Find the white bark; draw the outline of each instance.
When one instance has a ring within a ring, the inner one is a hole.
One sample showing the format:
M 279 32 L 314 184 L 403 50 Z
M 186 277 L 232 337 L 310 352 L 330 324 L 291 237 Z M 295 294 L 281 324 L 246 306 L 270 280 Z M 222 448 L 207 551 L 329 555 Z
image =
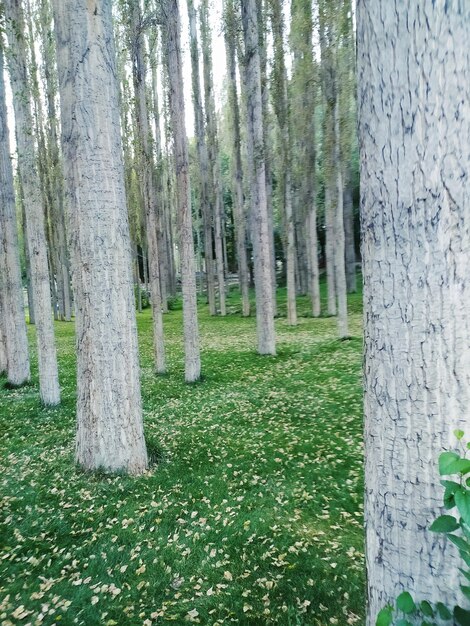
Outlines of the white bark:
M 470 418 L 470 285 L 468 271 L 470 264 L 470 151 L 470 47 L 470 3 L 427 0 L 417 3 L 382 3 L 359 0 L 357 12 L 358 68 L 361 169 L 361 189 L 365 323 L 365 350 L 366 533 L 369 601 L 368 624 L 374 626 L 378 611 L 405 589 L 418 599 L 439 600 L 451 607 L 458 601 L 458 567 L 461 562 L 454 549 L 428 530 L 430 524 L 441 512 L 442 492 L 437 469 L 438 453 L 455 446 L 454 429 L 468 430 Z
M 219 289 L 219 298 L 220 312 L 221 316 L 226 316 L 226 309 L 223 242 L 223 223 L 222 219 L 223 203 L 223 197 L 220 166 L 220 159 L 216 116 L 213 89 L 212 66 L 211 32 L 208 17 L 208 0 L 202 0 L 200 12 L 201 20 L 201 32 L 203 60 L 204 100 L 206 119 L 206 128 L 208 152 L 208 156 L 211 172 L 211 176 L 209 188 L 214 222 L 214 233 L 217 281 Z
M 205 137 L 204 116 L 200 88 L 199 49 L 197 31 L 197 20 L 193 0 L 187 0 L 189 23 L 192 78 L 192 94 L 194 113 L 200 183 L 200 200 L 204 231 L 204 252 L 206 271 L 207 295 L 210 315 L 216 315 L 216 308 L 213 251 L 213 237 L 210 205 L 209 176 L 210 176 L 206 141 Z
M 244 77 L 246 81 L 247 107 L 247 120 L 248 166 L 250 171 L 251 189 L 251 231 L 253 247 L 255 282 L 258 348 L 260 354 L 276 354 L 273 305 L 272 259 L 269 242 L 268 218 L 264 153 L 263 120 L 260 67 L 260 61 L 258 49 L 258 26 L 256 0 L 241 0 L 244 41 L 245 67 Z
M 7 0 L 4 4 L 6 23 L 9 45 L 8 58 L 16 126 L 16 138 L 18 157 L 18 167 L 24 195 L 23 199 L 26 219 L 26 233 L 30 257 L 31 275 L 38 351 L 40 396 L 45 405 L 57 405 L 60 401 L 60 394 L 52 312 L 51 307 L 51 295 L 44 219 L 33 132 L 33 121 L 31 111 L 31 95 L 26 63 L 27 58 L 23 12 L 20 0 Z
M 174 144 L 177 185 L 177 193 L 183 301 L 183 312 L 185 359 L 185 382 L 196 382 L 200 377 L 201 372 L 197 307 L 197 295 L 195 273 L 195 264 L 190 194 L 188 149 L 185 122 L 185 113 L 183 87 L 180 35 L 180 21 L 178 0 L 165 0 L 164 7 L 165 22 L 162 29 L 164 40 L 165 54 L 168 71 L 171 120 Z
M 242 316 L 250 316 L 249 285 L 249 277 L 246 244 L 246 222 L 243 187 L 243 173 L 241 149 L 240 113 L 238 97 L 236 70 L 236 44 L 235 39 L 237 35 L 235 13 L 233 0 L 226 0 L 224 9 L 225 13 L 225 30 L 224 30 L 227 64 L 228 84 L 228 99 L 231 115 L 231 122 L 230 126 L 232 149 L 231 161 L 232 175 L 232 191 L 234 220 L 235 224 L 239 281 L 242 303 Z
M 72 280 L 76 299 L 77 367 L 77 433 L 76 456 L 78 463 L 87 470 L 103 469 L 138 474 L 147 468 L 147 460 L 142 419 L 138 352 L 132 274 L 132 258 L 125 195 L 115 54 L 111 13 L 111 0 L 53 0 L 61 103 L 62 139 L 66 180 L 68 231 L 71 235 Z
M 1 364 L 0 369 L 6 371 L 9 383 L 19 386 L 30 379 L 30 368 L 21 276 L 12 165 L 10 155 L 10 146 L 5 95 L 3 50 L 0 44 L 0 287 L 3 309 L 1 313 L 5 362 Z
M 334 155 L 335 153 L 334 165 L 336 172 L 336 204 L 334 220 L 334 252 L 335 284 L 338 308 L 337 309 L 338 316 L 337 321 L 338 334 L 340 338 L 347 338 L 349 334 L 348 327 L 347 298 L 346 272 L 345 263 L 345 240 L 343 210 L 343 187 L 342 168 L 340 156 L 340 143 L 341 139 L 340 134 L 338 96 L 338 85 L 336 85 L 335 103 L 334 112 L 335 146 Z
M 156 373 L 161 374 L 166 373 L 166 368 L 162 305 L 160 261 L 157 210 L 157 193 L 155 185 L 151 135 L 147 102 L 145 81 L 146 77 L 145 49 L 141 25 L 142 19 L 140 5 L 140 0 L 132 0 L 128 5 L 130 24 L 131 54 L 135 104 L 137 144 L 139 152 L 139 169 L 144 205 L 149 267 L 149 281 L 152 307 L 154 358 Z

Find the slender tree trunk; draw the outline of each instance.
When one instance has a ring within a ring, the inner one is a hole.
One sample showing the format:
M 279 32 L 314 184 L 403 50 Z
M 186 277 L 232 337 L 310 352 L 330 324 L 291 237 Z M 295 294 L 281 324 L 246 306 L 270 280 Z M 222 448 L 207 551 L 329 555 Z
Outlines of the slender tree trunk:
M 296 257 L 295 238 L 295 228 L 292 201 L 292 174 L 291 170 L 292 162 L 291 146 L 290 113 L 287 89 L 287 73 L 284 55 L 284 23 L 281 0 L 269 0 L 271 11 L 271 16 L 274 44 L 273 80 L 274 106 L 279 126 L 281 149 L 281 169 L 283 181 L 283 208 L 285 227 L 286 271 L 287 293 L 287 322 L 291 325 L 297 325 L 295 262 Z
M 345 178 L 343 186 L 343 211 L 344 223 L 345 245 L 345 257 L 346 269 L 347 293 L 354 293 L 357 291 L 356 276 L 356 257 L 354 231 L 354 223 L 353 202 L 351 181 L 350 164 L 346 162 L 345 167 Z
M 56 248 L 58 265 L 57 269 L 59 282 L 61 286 L 63 305 L 63 319 L 71 322 L 72 314 L 72 298 L 70 268 L 65 221 L 63 173 L 59 150 L 58 125 L 58 118 L 56 106 L 57 85 L 55 75 L 55 51 L 53 40 L 52 17 L 49 2 L 45 0 L 41 0 L 40 9 L 40 20 L 44 52 L 44 70 L 48 124 L 48 166 L 50 170 L 50 181 L 52 196 L 54 243 Z
M 231 115 L 231 124 L 230 128 L 232 148 L 232 186 L 233 210 L 236 232 L 236 241 L 239 281 L 242 303 L 242 316 L 250 316 L 249 285 L 249 277 L 246 244 L 246 224 L 243 187 L 243 174 L 241 148 L 240 115 L 237 88 L 236 65 L 236 50 L 235 41 L 237 24 L 235 14 L 234 0 L 225 0 L 225 40 L 228 74 L 228 98 Z
M 192 94 L 194 110 L 196 139 L 197 145 L 198 162 L 200 173 L 200 194 L 201 210 L 204 228 L 204 252 L 206 271 L 207 293 L 210 315 L 216 315 L 215 285 L 214 280 L 213 245 L 212 224 L 210 202 L 209 178 L 210 176 L 206 141 L 205 136 L 204 117 L 200 86 L 199 53 L 197 31 L 197 20 L 193 0 L 187 0 L 189 20 L 191 64 L 192 70 Z
M 180 21 L 178 0 L 165 0 L 165 22 L 162 29 L 169 82 L 170 110 L 174 142 L 177 182 L 177 194 L 179 225 L 183 306 L 184 337 L 185 349 L 185 382 L 193 382 L 199 380 L 201 372 L 197 307 L 197 296 L 195 276 L 195 267 L 189 177 L 188 147 L 186 134 L 180 37 Z
M 276 261 L 274 233 L 273 193 L 272 178 L 272 162 L 270 128 L 269 91 L 267 72 L 267 46 L 263 27 L 258 26 L 259 46 L 261 90 L 262 97 L 263 127 L 264 160 L 265 164 L 266 190 L 266 196 L 268 220 L 268 231 L 271 260 L 271 266 L 273 297 L 273 315 L 277 316 L 277 290 Z M 265 5 L 268 0 L 256 0 L 257 4 L 258 25 L 267 22 L 268 18 L 266 14 Z
M 40 184 L 37 168 L 36 151 L 34 143 L 30 87 L 26 63 L 27 58 L 23 11 L 20 0 L 6 0 L 4 5 L 9 45 L 9 52 L 8 56 L 16 125 L 16 139 L 18 155 L 18 165 L 24 195 L 23 200 L 25 208 L 27 240 L 30 254 L 31 274 L 37 337 L 39 369 L 40 396 L 45 405 L 57 405 L 60 401 L 60 394 L 52 312 L 51 307 L 51 295 L 44 218 L 42 207 Z
M 223 200 L 220 165 L 220 159 L 214 96 L 213 91 L 211 33 L 208 19 L 208 0 L 202 0 L 200 12 L 200 16 L 203 64 L 204 102 L 206 121 L 207 150 L 211 173 L 209 187 L 210 199 L 214 220 L 214 233 L 217 279 L 219 290 L 220 315 L 226 316 L 225 287 L 222 222 Z
M 264 154 L 263 121 L 263 113 L 261 87 L 260 60 L 258 49 L 259 39 L 256 0 L 241 0 L 243 31 L 245 47 L 245 68 L 244 77 L 246 81 L 248 138 L 248 163 L 251 179 L 251 227 L 254 261 L 258 349 L 259 354 L 276 354 L 273 303 L 272 260 L 269 242 L 268 215 L 266 192 L 266 180 Z
M 334 253 L 335 283 L 338 307 L 338 316 L 337 320 L 339 337 L 344 338 L 348 337 L 347 289 L 346 283 L 345 260 L 345 243 L 343 209 L 343 186 L 342 171 L 340 153 L 340 145 L 339 106 L 338 87 L 336 87 L 336 95 L 334 112 L 335 142 L 334 157 L 336 173 L 336 206 L 334 228 Z
M 460 560 L 453 545 L 428 530 L 431 521 L 442 512 L 442 492 L 437 462 L 440 451 L 455 447 L 453 429 L 467 429 L 470 400 L 470 287 L 468 271 L 470 264 L 470 188 L 468 183 L 470 122 L 469 100 L 470 56 L 467 42 L 470 36 L 470 4 L 427 1 L 403 5 L 398 13 L 395 6 L 359 0 L 357 9 L 358 87 L 365 326 L 366 557 L 368 570 L 368 626 L 375 626 L 378 611 L 407 589 L 417 600 L 441 601 L 451 608 L 464 600 L 459 596 Z
M 6 340 L 5 319 L 5 305 L 3 301 L 4 299 L 3 285 L 0 284 L 0 376 L 7 373 L 8 363 Z M 2 260 L 0 257 L 0 264 Z M 0 265 L 0 269 L 2 269 L 1 264 Z M 0 242 L 3 246 L 3 242 Z
M 0 297 L 2 308 L 0 314 L 2 335 L 0 342 L 3 347 L 4 358 L 0 363 L 0 371 L 6 371 L 8 382 L 14 385 L 21 385 L 30 379 L 30 369 L 27 334 L 25 320 L 16 217 L 13 176 L 10 154 L 10 147 L 5 94 L 3 48 L 0 43 Z
M 83 0 L 53 0 L 61 104 L 62 140 L 66 180 L 68 224 L 71 235 L 71 254 L 74 292 L 76 297 L 77 373 L 77 432 L 76 459 L 82 467 L 89 470 L 127 471 L 132 474 L 142 473 L 147 468 L 147 456 L 143 432 L 136 323 L 132 273 L 132 259 L 125 194 L 115 53 L 112 28 L 111 1 L 87 2 Z
M 134 89 L 137 144 L 139 152 L 139 165 L 142 194 L 144 201 L 145 219 L 149 264 L 149 276 L 152 308 L 154 355 L 155 369 L 158 374 L 165 374 L 166 368 L 162 308 L 161 284 L 159 244 L 158 240 L 157 193 L 155 182 L 151 135 L 145 85 L 146 77 L 145 50 L 142 27 L 142 18 L 140 4 L 140 0 L 130 0 L 127 7 L 130 23 L 129 29 L 130 35 L 133 79 Z

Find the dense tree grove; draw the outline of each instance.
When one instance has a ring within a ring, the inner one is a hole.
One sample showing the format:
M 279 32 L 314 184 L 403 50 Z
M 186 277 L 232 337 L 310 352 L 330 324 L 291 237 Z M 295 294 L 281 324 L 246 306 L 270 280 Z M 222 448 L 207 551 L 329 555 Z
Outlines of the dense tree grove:
M 287 338 L 308 323 L 333 325 L 332 351 L 347 350 L 356 338 L 348 304 L 364 296 L 365 482 L 366 559 L 368 575 L 367 626 L 416 625 L 393 615 L 395 610 L 412 613 L 394 600 L 406 591 L 425 602 L 461 603 L 458 553 L 427 530 L 442 497 L 435 462 L 440 451 L 451 449 L 454 429 L 462 440 L 470 397 L 469 263 L 470 259 L 469 153 L 470 131 L 470 3 L 464 0 L 377 1 L 315 0 L 3 0 L 0 11 L 0 371 L 10 391 L 38 382 L 39 397 L 44 407 L 61 407 L 61 373 L 57 356 L 58 338 L 69 321 L 74 323 L 77 362 L 75 459 L 81 470 L 144 476 L 160 454 L 146 445 L 137 319 L 147 306 L 151 310 L 152 380 L 168 381 L 172 359 L 178 359 L 189 396 L 214 374 L 200 360 L 208 341 L 207 319 L 219 333 L 232 320 L 254 325 L 251 350 L 264 367 L 282 367 Z M 460 483 L 445 483 L 448 502 L 459 507 L 461 536 L 470 540 L 470 513 L 463 464 Z M 181 306 L 180 348 L 174 349 L 171 311 Z M 265 602 L 266 623 L 301 623 L 291 613 L 274 622 Z M 470 613 L 459 608 L 452 618 L 457 626 L 468 626 Z M 176 591 L 185 579 L 179 573 L 171 584 Z M 190 610 L 185 620 L 199 622 L 198 613 Z M 451 559 L 445 578 L 436 574 Z M 302 615 L 309 607 L 296 596 Z M 321 452 L 322 463 L 334 456 Z M 348 625 L 358 621 L 347 612 Z

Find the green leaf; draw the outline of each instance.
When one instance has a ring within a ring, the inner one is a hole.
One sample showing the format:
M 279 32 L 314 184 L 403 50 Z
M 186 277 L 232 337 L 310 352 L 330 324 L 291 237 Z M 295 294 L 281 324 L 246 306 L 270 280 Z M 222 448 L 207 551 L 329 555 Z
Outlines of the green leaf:
M 461 516 L 467 524 L 470 524 L 470 491 L 461 488 L 455 492 L 455 503 L 459 512 Z
M 437 626 L 435 622 L 422 621 L 421 624 L 421 626 Z
M 454 617 L 457 622 L 460 626 L 470 626 L 470 611 L 464 609 L 458 606 L 457 605 L 454 609 Z
M 424 616 L 429 617 L 434 617 L 434 611 L 430 603 L 426 601 L 422 601 L 420 604 L 420 609 Z
M 404 619 L 400 619 L 396 622 L 395 626 L 414 626 L 408 620 Z
M 453 516 L 446 515 L 442 515 L 435 520 L 430 527 L 431 532 L 449 533 L 454 531 L 458 529 L 459 525 L 456 520 Z
M 392 624 L 393 616 L 392 618 L 392 613 L 393 609 L 391 607 L 387 606 L 380 611 L 377 617 L 376 624 L 376 626 L 389 626 Z
M 447 475 L 455 473 L 452 469 L 456 461 L 461 460 L 458 454 L 454 452 L 445 452 L 440 454 L 439 459 L 439 471 L 440 475 Z
M 461 589 L 465 596 L 470 599 L 470 586 L 461 585 Z
M 461 537 L 455 535 L 449 534 L 447 538 L 455 544 L 459 550 L 463 559 L 464 554 L 470 555 L 470 543 Z
M 456 491 L 460 489 L 461 487 L 460 483 L 453 481 L 442 480 L 441 483 L 445 488 L 445 490 L 443 499 L 444 503 L 444 507 L 449 510 L 455 507 L 455 499 L 454 495 Z
M 460 441 L 464 436 L 464 431 L 460 430 L 461 429 L 457 429 L 453 431 L 456 438 Z
M 438 602 L 436 606 L 439 615 L 441 619 L 446 620 L 450 620 L 452 617 L 452 615 L 448 608 L 441 602 Z
M 398 610 L 400 610 L 406 614 L 410 614 L 416 610 L 416 606 L 412 597 L 410 593 L 405 591 L 400 594 L 397 598 L 396 604 Z
M 470 459 L 461 458 L 457 453 L 453 452 L 443 452 L 439 457 L 439 469 L 440 475 L 450 475 L 459 473 L 463 475 L 470 473 Z

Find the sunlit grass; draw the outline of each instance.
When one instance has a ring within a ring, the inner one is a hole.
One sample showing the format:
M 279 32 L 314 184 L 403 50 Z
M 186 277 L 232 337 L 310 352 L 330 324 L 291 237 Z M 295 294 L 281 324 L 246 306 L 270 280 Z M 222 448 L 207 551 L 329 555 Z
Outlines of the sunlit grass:
M 164 316 L 169 374 L 158 378 L 153 373 L 150 311 L 138 314 L 146 436 L 156 463 L 146 475 L 136 479 L 87 475 L 76 470 L 73 463 L 75 395 L 75 350 L 72 324 L 56 323 L 63 403 L 58 409 L 45 409 L 40 403 L 37 386 L 0 390 L 1 465 L 0 586 L 0 624 L 150 625 L 158 623 L 328 625 L 363 624 L 364 582 L 362 511 L 361 295 L 350 298 L 351 342 L 337 342 L 335 318 L 308 318 L 308 300 L 299 298 L 299 326 L 290 328 L 283 317 L 277 318 L 278 357 L 259 357 L 255 352 L 255 320 L 239 318 L 239 295 L 233 292 L 227 301 L 231 315 L 226 318 L 210 318 L 201 302 L 200 321 L 204 382 L 191 387 L 183 383 L 182 316 L 179 309 Z M 285 292 L 279 291 L 279 314 L 285 313 Z M 30 329 L 31 345 L 34 353 L 34 329 Z

